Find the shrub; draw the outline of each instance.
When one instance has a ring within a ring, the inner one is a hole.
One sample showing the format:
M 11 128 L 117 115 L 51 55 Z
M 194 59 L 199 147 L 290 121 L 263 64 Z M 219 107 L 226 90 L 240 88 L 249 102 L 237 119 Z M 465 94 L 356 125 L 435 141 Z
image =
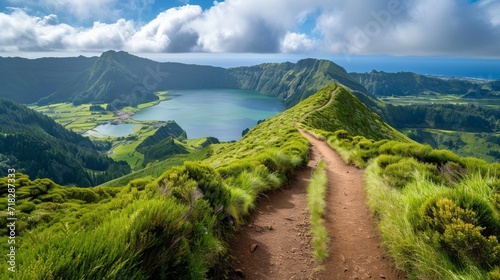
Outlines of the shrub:
M 496 266 L 495 268 L 488 273 L 488 277 L 492 280 L 500 280 L 500 267 Z
M 87 188 L 81 188 L 74 187 L 70 188 L 67 188 L 67 198 L 76 199 L 84 201 L 88 203 L 93 203 L 99 201 L 99 195 L 91 189 Z
M 133 188 L 135 188 L 138 190 L 144 190 L 146 185 L 152 182 L 154 180 L 150 178 L 137 178 L 139 179 L 135 179 L 129 182 L 128 185 Z
M 18 206 L 18 210 L 19 210 L 24 213 L 30 213 L 36 209 L 36 205 L 32 202 L 24 201 Z
M 423 159 L 427 162 L 434 163 L 438 165 L 442 165 L 448 162 L 461 163 L 461 159 L 459 156 L 452 152 L 448 150 L 433 150 Z
M 492 218 L 484 218 L 485 212 L 490 212 L 485 204 L 474 198 L 462 199 L 462 204 L 465 200 L 470 201 L 468 207 L 462 207 L 449 198 L 435 196 L 428 199 L 422 206 L 422 214 L 424 223 L 424 227 L 429 229 L 436 245 L 442 248 L 452 257 L 455 262 L 465 264 L 469 262 L 485 267 L 496 264 L 500 261 L 500 247 L 496 235 L 490 235 L 491 231 L 485 231 L 486 226 L 495 227 L 490 224 Z M 478 214 L 476 210 L 483 213 Z
M 399 162 L 402 158 L 401 156 L 397 155 L 390 155 L 382 154 L 384 155 L 380 155 L 377 159 L 377 163 L 378 165 L 381 169 L 385 169 L 388 165 L 393 164 Z
M 438 173 L 437 167 L 431 164 L 427 164 L 419 162 L 413 158 L 404 158 L 394 163 L 388 164 L 382 173 L 388 183 L 392 186 L 398 188 L 402 188 L 411 182 L 415 181 L 415 172 L 419 172 L 430 179 L 435 182 L 440 182 L 441 178 L 437 175 Z

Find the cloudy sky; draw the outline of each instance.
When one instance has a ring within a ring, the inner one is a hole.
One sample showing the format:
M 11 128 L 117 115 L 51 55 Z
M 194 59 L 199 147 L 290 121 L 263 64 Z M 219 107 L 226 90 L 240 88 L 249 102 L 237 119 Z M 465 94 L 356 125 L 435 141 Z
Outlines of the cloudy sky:
M 0 5 L 0 53 L 21 55 L 28 52 L 99 52 L 111 49 L 139 53 L 239 53 L 322 54 L 430 56 L 442 56 L 488 58 L 500 58 L 500 0 L 317 0 L 230 0 L 220 1 L 188 0 L 51 0 L 41 1 L 19 0 L 1 0 Z

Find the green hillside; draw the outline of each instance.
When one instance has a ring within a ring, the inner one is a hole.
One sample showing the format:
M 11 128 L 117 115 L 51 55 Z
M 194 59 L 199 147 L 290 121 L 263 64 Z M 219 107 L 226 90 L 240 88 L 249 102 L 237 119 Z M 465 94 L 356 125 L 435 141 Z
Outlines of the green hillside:
M 96 61 L 98 57 L 93 57 L 89 58 L 81 56 L 74 58 L 45 58 L 37 59 L 13 58 L 6 58 L 0 57 L 0 97 L 8 98 L 21 103 L 35 103 L 41 99 L 53 96 L 54 100 L 69 100 L 77 87 L 82 85 L 82 76 Z
M 238 224 L 242 224 L 252 209 L 259 193 L 280 187 L 293 176 L 295 170 L 306 162 L 308 145 L 293 126 L 301 116 L 325 103 L 330 97 L 330 89 L 326 89 L 316 96 L 285 112 L 263 122 L 253 129 L 241 140 L 218 150 L 204 162 L 188 162 L 165 171 L 157 179 L 138 179 L 121 188 L 95 188 L 91 189 L 63 188 L 47 180 L 31 180 L 17 173 L 18 204 L 25 205 L 18 210 L 18 238 L 24 241 L 18 245 L 18 279 L 76 278 L 97 279 L 116 278 L 151 279 L 202 279 L 206 277 L 222 278 L 226 271 L 223 266 L 227 250 L 225 241 Z M 4 277 L 9 273 L 3 262 L 1 272 Z M 6 236 L 2 234 L 2 246 L 7 245 Z M 0 182 L 5 190 L 7 178 Z M 26 237 L 29 229 L 30 238 Z
M 50 178 L 59 184 L 83 186 L 94 186 L 114 178 L 121 176 L 130 172 L 130 167 L 124 162 L 116 162 L 102 154 L 107 148 L 105 143 L 100 146 L 94 143 L 87 138 L 66 129 L 48 117 L 9 100 L 0 99 L 0 158 L 0 176 L 6 176 L 7 169 L 14 168 L 33 177 L 42 178 Z
M 391 141 L 372 132 L 361 133 L 368 130 L 369 126 L 363 125 L 366 129 L 352 131 L 359 120 L 354 113 L 350 119 L 336 114 L 336 119 L 344 120 L 340 127 L 318 116 L 331 116 L 332 111 L 328 106 L 311 114 L 303 123 L 303 127 L 327 142 L 342 155 L 345 161 L 367 168 L 365 174 L 368 203 L 378 220 L 378 226 L 382 234 L 383 246 L 389 253 L 397 268 L 403 271 L 409 279 L 500 279 L 500 245 L 498 241 L 500 237 L 500 207 L 498 193 L 500 178 L 500 163 L 489 164 L 476 158 L 463 158 L 447 150 L 437 150 L 427 145 L 418 144 L 407 140 L 399 134 Z M 384 126 L 379 125 L 382 132 Z
M 344 95 L 354 97 L 341 88 L 328 87 L 310 98 L 284 112 L 261 123 L 237 142 L 214 148 L 211 156 L 202 162 L 188 162 L 165 171 L 157 179 L 136 179 L 124 187 L 109 189 L 103 187 L 83 190 L 58 186 L 46 180 L 29 180 L 22 175 L 18 175 L 19 204 L 24 205 L 19 212 L 19 233 L 24 242 L 19 247 L 20 279 L 40 279 L 70 275 L 79 278 L 104 278 L 133 275 L 139 279 L 194 279 L 224 274 L 225 241 L 236 225 L 241 224 L 253 208 L 259 193 L 280 187 L 293 177 L 295 170 L 306 162 L 308 151 L 307 142 L 294 127 L 301 117 L 327 103 L 337 110 L 342 106 L 342 101 L 328 103 L 335 90 L 335 99 Z M 358 100 L 352 99 L 351 109 L 356 111 L 366 108 Z M 381 129 L 390 137 L 394 132 L 388 127 Z M 374 125 L 379 121 L 367 119 L 367 126 Z M 24 238 L 28 228 L 30 232 L 31 239 Z M 106 258 L 97 258 L 93 252 L 97 252 Z M 126 263 L 137 263 L 132 266 L 122 265 Z
M 290 106 L 309 96 L 328 84 L 339 83 L 359 91 L 367 92 L 362 86 L 351 78 L 343 68 L 330 61 L 313 59 L 306 59 L 293 63 L 275 63 L 226 69 L 218 67 L 182 64 L 166 62 L 162 63 L 135 56 L 122 51 L 106 51 L 99 57 L 86 58 L 82 57 L 74 58 L 14 59 L 0 57 L 0 73 L 5 73 L 0 78 L 0 97 L 7 97 L 22 103 L 38 103 L 42 105 L 59 102 L 72 102 L 77 105 L 83 103 L 111 103 L 110 109 L 115 110 L 127 106 L 135 106 L 143 102 L 153 101 L 157 99 L 153 92 L 172 89 L 233 88 L 257 91 L 267 95 L 275 96 L 285 99 Z

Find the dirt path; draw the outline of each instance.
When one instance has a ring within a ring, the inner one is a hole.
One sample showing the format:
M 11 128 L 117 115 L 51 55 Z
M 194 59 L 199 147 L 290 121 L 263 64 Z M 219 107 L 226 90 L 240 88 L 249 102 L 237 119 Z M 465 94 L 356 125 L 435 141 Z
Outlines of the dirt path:
M 236 272 L 232 279 L 393 279 L 405 279 L 392 268 L 391 263 L 380 247 L 380 239 L 370 212 L 365 202 L 366 198 L 364 191 L 363 170 L 345 164 L 337 153 L 324 142 L 299 129 L 300 133 L 310 141 L 311 145 L 307 168 L 299 172 L 289 188 L 277 191 L 259 201 L 256 211 L 248 225 L 241 228 L 230 244 L 230 253 L 234 258 L 231 265 Z M 309 231 L 310 226 L 307 205 L 306 189 L 313 170 L 322 158 L 327 164 L 328 182 L 326 223 L 330 239 L 329 256 L 323 264 L 325 270 L 316 272 L 317 265 L 312 257 L 311 238 Z M 317 110 L 327 106 L 331 99 Z M 300 119 L 305 119 L 310 113 Z
M 380 239 L 369 210 L 365 203 L 363 170 L 345 164 L 337 153 L 325 143 L 302 131 L 301 132 L 311 143 L 310 160 L 306 169 L 301 171 L 289 188 L 278 191 L 261 200 L 251 222 L 240 230 L 231 244 L 231 253 L 235 258 L 232 264 L 233 268 L 242 271 L 247 279 L 404 279 L 392 269 L 390 260 L 386 258 L 380 246 Z M 306 187 L 312 171 L 318 163 L 323 158 L 327 164 L 329 186 L 327 197 L 327 210 L 326 223 L 330 238 L 329 257 L 324 263 L 325 271 L 315 272 L 317 266 L 311 255 L 308 213 L 306 203 Z M 257 248 L 252 253 L 252 244 L 257 244 Z M 236 275 L 233 279 L 241 279 Z
M 404 279 L 395 272 L 380 246 L 380 238 L 368 207 L 365 202 L 366 196 L 364 191 L 363 170 L 345 164 L 338 154 L 325 143 L 302 131 L 302 135 L 308 139 L 319 152 L 319 156 L 323 158 L 327 164 L 327 169 L 329 185 L 327 196 L 327 214 L 325 219 L 330 238 L 329 257 L 324 264 L 325 270 L 315 275 L 320 279 Z
M 316 265 L 311 254 L 312 250 L 310 244 L 311 236 L 309 232 L 309 213 L 307 209 L 306 190 L 312 171 L 319 161 L 318 153 L 313 145 L 310 154 L 310 160 L 307 167 L 299 172 L 288 188 L 281 189 L 264 197 L 258 202 L 256 211 L 248 225 L 242 227 L 230 244 L 230 253 L 234 258 L 231 265 L 236 270 L 241 270 L 247 279 L 314 279 Z M 252 244 L 258 244 L 257 248 L 252 253 Z M 240 279 L 244 278 L 235 274 L 232 279 Z

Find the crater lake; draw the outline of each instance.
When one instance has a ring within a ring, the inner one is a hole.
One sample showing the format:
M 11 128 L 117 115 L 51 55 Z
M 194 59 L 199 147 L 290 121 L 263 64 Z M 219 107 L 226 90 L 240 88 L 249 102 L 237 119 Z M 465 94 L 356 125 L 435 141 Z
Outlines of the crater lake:
M 164 121 L 173 120 L 177 122 L 187 133 L 188 138 L 192 139 L 210 136 L 216 137 L 221 141 L 225 141 L 238 140 L 242 135 L 242 131 L 248 128 L 255 126 L 259 120 L 266 119 L 279 113 L 285 110 L 285 102 L 278 98 L 263 95 L 257 92 L 235 89 L 198 89 L 194 90 L 169 90 L 166 96 L 171 99 L 161 102 L 157 105 L 140 110 L 133 117 L 133 119 L 142 121 L 149 120 L 155 120 Z

